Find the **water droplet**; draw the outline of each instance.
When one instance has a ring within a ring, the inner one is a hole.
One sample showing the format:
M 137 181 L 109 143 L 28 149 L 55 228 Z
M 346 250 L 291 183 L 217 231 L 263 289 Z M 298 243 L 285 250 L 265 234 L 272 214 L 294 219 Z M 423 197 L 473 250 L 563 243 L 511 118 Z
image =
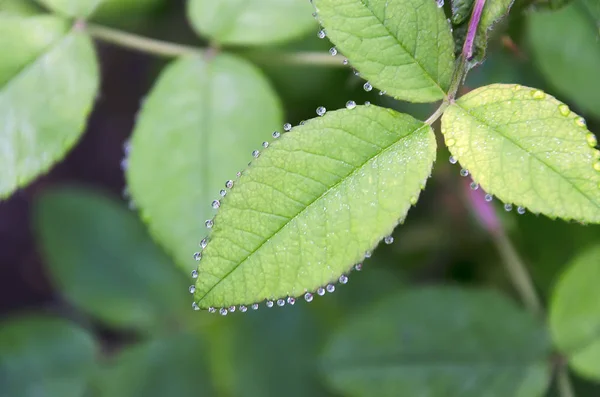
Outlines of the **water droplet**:
M 325 293 L 325 289 L 323 287 L 319 287 L 317 290 L 317 294 L 320 296 L 323 296 Z
M 570 110 L 569 106 L 565 104 L 562 104 L 558 106 L 559 111 L 563 116 L 567 116 L 570 114 Z
M 201 252 L 195 252 L 193 256 L 193 258 L 197 261 L 201 260 L 202 256 Z
M 518 206 L 517 209 L 517 213 L 521 215 L 525 214 L 526 210 L 524 207 L 520 206 Z
M 346 103 L 346 108 L 349 109 L 354 109 L 356 106 L 356 102 L 351 100 Z
M 328 284 L 326 287 L 327 292 L 332 293 L 335 291 L 335 285 L 332 284 Z
M 193 270 L 191 273 L 191 277 L 194 279 L 198 278 L 198 272 L 197 270 Z
M 438 8 L 442 8 L 444 5 L 444 0 L 436 0 L 437 6 Z
M 326 112 L 326 108 L 322 106 L 321 106 L 316 109 L 316 112 L 318 116 L 323 116 Z
M 575 124 L 580 127 L 586 127 L 586 120 L 581 117 L 579 117 L 575 119 Z
M 209 307 L 208 310 L 209 313 L 215 313 L 216 311 L 217 310 L 213 307 Z
M 258 158 L 260 154 L 261 153 L 257 150 L 255 150 L 252 152 L 252 156 L 255 158 Z
M 300 121 L 299 125 L 304 125 L 307 123 L 305 122 L 307 121 L 303 120 L 301 121 Z
M 279 307 L 283 307 L 285 304 L 285 300 L 283 299 L 279 299 L 277 300 L 277 304 Z
M 394 240 L 393 236 L 388 236 L 384 238 L 384 239 L 385 244 L 389 244 L 388 245 L 393 243 L 394 241 Z
M 287 299 L 287 303 L 290 305 L 294 305 L 296 300 L 294 297 L 288 297 Z
M 465 177 L 469 175 L 469 171 L 466 169 L 461 169 L 460 174 L 461 176 Z
M 330 55 L 335 56 L 337 55 L 337 49 L 335 47 L 331 47 L 329 51 Z
M 218 200 L 214 200 L 211 205 L 213 209 L 218 209 L 220 206 L 220 201 Z
M 236 311 L 236 307 L 234 306 L 230 306 L 229 308 L 229 312 L 233 312 L 232 313 Z
M 368 81 L 364 83 L 363 88 L 365 91 L 370 92 L 373 88 L 369 81 Z
M 360 72 L 358 70 L 354 69 L 353 70 L 353 74 L 356 76 L 360 76 Z
M 586 133 L 586 139 L 589 146 L 592 147 L 592 148 L 597 146 L 597 140 L 596 136 L 592 133 L 588 133 L 587 135 Z
M 265 142 L 262 143 L 263 148 L 268 148 L 269 144 L 266 140 Z
M 313 295 L 311 293 L 307 292 L 304 296 L 305 301 L 309 303 L 313 300 Z
M 223 315 L 221 316 L 226 316 L 228 314 L 228 310 L 225 308 L 220 308 L 219 310 L 219 314 Z
M 371 105 L 370 101 L 365 101 L 364 105 L 365 103 L 365 106 L 370 106 Z
M 536 99 L 540 99 L 538 100 L 544 99 L 546 95 L 545 94 L 543 91 L 539 90 L 535 90 L 532 94 L 533 98 Z
M 359 263 L 355 265 L 354 268 L 357 271 L 361 271 L 362 269 L 363 264 L 361 263 Z
M 470 188 L 473 190 L 477 190 L 479 187 L 478 183 L 477 183 L 473 181 L 473 182 L 470 183 Z
M 127 170 L 128 165 L 128 161 L 126 157 L 125 159 L 124 159 L 120 162 L 120 166 L 121 170 L 125 171 L 126 170 Z
M 196 302 L 193 302 L 192 305 L 193 310 L 197 311 L 200 310 L 200 309 Z
M 195 285 L 190 285 L 188 291 L 189 289 L 190 294 L 194 294 L 196 288 Z
M 370 258 L 372 255 L 373 254 L 369 251 L 366 251 L 365 254 L 365 258 Z
M 268 300 L 266 301 L 266 305 L 268 308 L 272 308 L 274 304 L 274 302 L 270 300 Z
M 511 205 L 513 204 L 508 203 L 504 205 L 504 207 L 505 211 L 509 212 L 512 211 L 513 206 Z
M 322 29 L 323 30 L 319 30 L 317 34 L 318 38 L 323 39 L 326 37 L 326 31 Z
M 455 139 L 451 138 L 446 140 L 446 145 L 449 147 L 454 146 L 456 142 Z
M 381 97 L 382 96 L 386 94 L 386 92 L 387 91 L 383 90 L 378 93 Z
M 449 157 L 449 162 L 452 164 L 456 164 L 458 160 L 457 159 L 456 157 L 452 156 Z
M 275 130 L 272 134 L 273 138 L 276 139 L 280 137 L 281 136 L 280 132 L 276 131 Z
M 239 310 L 242 314 L 243 313 L 247 312 L 247 307 L 243 305 L 241 305 L 239 306 Z
M 222 190 L 224 189 L 220 190 L 220 192 L 219 192 L 222 197 L 225 197 L 227 193 L 226 190 Z
M 596 171 L 600 171 L 600 161 L 596 161 L 593 166 L 593 167 Z
M 348 65 L 349 62 L 348 59 L 344 59 L 342 62 L 343 65 Z
M 200 243 L 199 245 L 202 249 L 206 248 L 208 241 L 208 239 L 207 238 L 203 238 Z
M 339 278 L 339 282 L 342 284 L 346 284 L 348 281 L 348 277 L 345 275 L 341 275 Z
M 230 189 L 232 188 L 234 184 L 233 180 L 228 180 L 225 185 L 226 188 Z
M 493 195 L 489 194 L 486 194 L 485 197 L 485 201 L 487 202 L 491 202 L 493 199 Z
M 251 305 L 252 310 L 258 310 L 259 306 L 259 304 L 257 303 L 255 303 Z
M 283 126 L 284 131 L 288 132 L 292 129 L 292 125 L 289 123 L 285 123 Z
M 213 220 L 207 220 L 206 222 L 205 220 L 205 225 L 208 229 L 212 228 L 214 224 Z

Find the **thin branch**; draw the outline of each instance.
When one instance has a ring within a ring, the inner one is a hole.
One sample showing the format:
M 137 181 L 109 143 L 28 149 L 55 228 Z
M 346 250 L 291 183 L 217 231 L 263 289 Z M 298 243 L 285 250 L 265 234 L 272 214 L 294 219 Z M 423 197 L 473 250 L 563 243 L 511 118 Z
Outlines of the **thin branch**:
M 467 35 L 463 47 L 462 54 L 468 62 L 473 56 L 473 47 L 475 38 L 481 18 L 482 12 L 485 5 L 486 0 L 476 0 L 472 14 L 469 24 Z
M 425 122 L 425 124 L 431 125 L 441 117 L 445 110 L 449 105 L 448 101 L 444 101 L 438 108 Z
M 565 362 L 557 369 L 557 381 L 559 392 L 561 397 L 575 397 L 575 393 L 569 377 L 568 370 Z

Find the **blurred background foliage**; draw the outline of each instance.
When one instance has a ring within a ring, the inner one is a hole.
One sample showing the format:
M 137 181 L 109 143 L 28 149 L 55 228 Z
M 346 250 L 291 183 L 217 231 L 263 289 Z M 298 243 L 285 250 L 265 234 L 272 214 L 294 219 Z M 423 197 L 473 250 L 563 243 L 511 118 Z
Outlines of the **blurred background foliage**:
M 75 148 L 47 174 L 0 203 L 0 397 L 155 396 L 369 396 L 370 383 L 355 380 L 358 367 L 387 395 L 418 396 L 426 385 L 437 384 L 427 396 L 440 396 L 473 375 L 481 382 L 460 396 L 538 396 L 548 387 L 550 395 L 560 395 L 549 382 L 550 363 L 538 360 L 551 350 L 543 324 L 520 308 L 495 245 L 473 214 L 465 182 L 441 145 L 437 166 L 418 205 L 394 234 L 395 243 L 378 248 L 360 272 L 353 272 L 347 285 L 338 285 L 336 291 L 311 303 L 233 314 L 224 318 L 191 309 L 189 272 L 180 268 L 193 268 L 195 244 L 176 254 L 154 242 L 124 190 L 123 147 L 132 133 L 142 103 L 165 65 L 165 60 L 100 42 L 96 43 L 101 67 L 101 89 L 84 135 Z M 590 131 L 600 131 L 600 9 L 596 0 L 559 1 L 517 0 L 509 17 L 493 30 L 487 60 L 470 74 L 462 91 L 497 82 L 515 83 L 542 88 L 565 102 L 587 119 Z M 390 107 L 423 118 L 432 113 L 433 105 L 405 104 L 363 89 L 363 81 L 347 67 L 323 65 L 293 65 L 278 60 L 277 54 L 310 51 L 326 54 L 331 44 L 317 37 L 318 26 L 313 20 L 288 30 L 289 20 L 277 14 L 276 7 L 259 7 L 247 22 L 255 32 L 228 31 L 221 43 L 234 45 L 228 49 L 258 66 L 282 103 L 284 120 L 296 124 L 315 115 L 315 107 L 341 108 L 348 99 Z M 600 228 L 505 212 L 495 203 L 500 219 L 528 267 L 545 305 L 557 280 L 571 259 L 600 240 Z M 203 46 L 219 37 L 219 27 L 213 23 L 229 11 L 229 0 L 204 2 L 193 25 L 186 23 L 186 2 L 171 0 L 105 0 L 91 19 L 97 23 L 176 43 Z M 492 360 L 514 364 L 514 368 L 465 367 L 451 376 L 434 368 L 437 360 Z M 245 164 L 251 155 L 234 149 L 213 159 L 204 172 L 211 175 L 228 163 Z M 573 376 L 577 397 L 600 396 L 599 374 L 585 377 Z M 24 0 L 0 0 L 0 12 L 26 15 L 41 12 L 37 4 Z M 410 366 L 395 368 L 381 356 L 399 358 L 409 363 L 416 357 L 430 357 L 416 373 Z M 306 0 L 281 0 L 287 6 L 310 13 Z M 193 241 L 203 238 L 203 217 L 185 214 L 198 222 Z M 487 372 L 502 373 L 503 382 L 486 381 Z M 243 110 L 235 121 L 241 125 L 247 123 Z M 259 134 L 269 137 L 272 121 Z M 167 190 L 162 194 L 178 196 L 187 193 Z M 164 189 L 149 182 L 148 188 Z

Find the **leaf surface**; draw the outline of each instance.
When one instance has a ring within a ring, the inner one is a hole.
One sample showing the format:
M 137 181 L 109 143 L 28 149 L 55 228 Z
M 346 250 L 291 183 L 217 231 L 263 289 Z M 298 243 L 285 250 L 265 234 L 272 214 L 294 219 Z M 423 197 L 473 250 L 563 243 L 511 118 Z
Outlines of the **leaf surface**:
M 36 0 L 41 4 L 47 7 L 51 10 L 58 13 L 69 17 L 84 18 L 90 16 L 101 3 L 104 0 Z
M 435 138 L 430 127 L 408 115 L 370 105 L 330 112 L 293 129 L 271 144 L 248 168 L 226 196 L 214 221 L 214 227 L 200 263 L 195 298 L 200 308 L 221 307 L 259 302 L 265 299 L 296 297 L 333 282 L 360 260 L 405 217 L 411 205 L 415 203 L 430 173 L 436 150 Z
M 587 130 L 584 119 L 569 110 L 568 106 L 539 90 L 517 85 L 494 84 L 477 89 L 462 97 L 447 109 L 442 118 L 442 130 L 447 146 L 463 167 L 471 173 L 473 180 L 489 193 L 508 203 L 524 207 L 535 213 L 585 222 L 600 223 L 600 153 L 595 147 L 596 137 Z
M 314 0 L 319 20 L 325 29 L 327 36 L 348 59 L 354 68 L 375 87 L 398 99 L 414 102 L 432 102 L 443 98 L 449 86 L 454 64 L 453 41 L 449 25 L 442 9 L 437 7 L 434 0 L 400 0 L 391 2 L 386 0 L 357 1 L 353 0 Z

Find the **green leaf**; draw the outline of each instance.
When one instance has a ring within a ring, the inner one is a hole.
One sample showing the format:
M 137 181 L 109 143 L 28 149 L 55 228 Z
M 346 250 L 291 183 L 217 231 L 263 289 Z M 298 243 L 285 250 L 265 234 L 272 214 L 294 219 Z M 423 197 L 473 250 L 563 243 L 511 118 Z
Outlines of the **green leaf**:
M 278 43 L 298 38 L 317 27 L 311 15 L 311 7 L 306 0 L 188 0 L 188 16 L 194 29 L 201 35 L 208 37 L 220 44 L 249 45 L 258 45 Z
M 568 106 L 539 90 L 517 85 L 495 84 L 476 89 L 458 100 L 446 110 L 442 118 L 442 130 L 447 146 L 463 167 L 469 170 L 474 180 L 489 193 L 496 196 L 502 201 L 524 207 L 535 213 L 541 213 L 554 218 L 572 219 L 583 222 L 600 223 L 600 152 L 594 148 L 596 141 L 595 136 L 587 130 L 584 119 L 569 110 Z
M 437 7 L 436 2 L 432 0 L 400 0 L 391 2 L 387 0 L 358 1 L 354 0 L 314 0 L 319 19 L 324 27 L 328 37 L 365 79 L 394 98 L 415 102 L 432 102 L 443 98 L 449 86 L 454 64 L 453 39 L 443 9 Z
M 21 0 L 0 0 L 0 14 L 8 14 L 25 16 L 38 14 L 39 12 L 38 8 L 34 5 L 28 2 Z M 0 46 L 1 49 L 5 47 Z M 0 30 L 2 27 L 0 24 Z
M 173 266 L 163 252 L 156 247 L 135 215 L 113 200 L 92 191 L 77 189 L 61 189 L 46 193 L 36 202 L 35 211 L 36 232 L 47 262 L 51 278 L 64 296 L 77 306 L 110 325 L 144 331 L 153 330 L 167 325 L 189 308 L 183 275 Z
M 26 316 L 9 320 L 4 320 L 0 327 L 0 395 L 10 397 L 14 396 L 23 397 L 55 396 L 66 397 L 83 397 L 89 378 L 95 366 L 94 362 L 97 350 L 93 337 L 84 330 L 66 321 L 56 318 L 40 316 Z
M 574 3 L 555 12 L 536 12 L 529 15 L 527 27 L 527 33 L 535 63 L 541 73 L 556 91 L 569 98 L 572 103 L 581 109 L 584 113 L 600 117 L 600 81 L 597 77 L 600 66 L 600 51 L 598 26 L 594 21 L 589 12 L 578 4 Z
M 92 43 L 88 36 L 75 30 L 50 44 L 47 40 L 53 40 L 63 28 L 60 22 L 35 18 L 34 22 L 41 22 L 45 27 L 34 28 L 43 38 L 34 39 L 28 33 L 17 36 L 10 35 L 9 40 L 14 40 L 12 46 L 19 48 L 16 55 L 2 57 L 0 69 L 0 79 L 5 82 L 0 84 L 0 166 L 2 173 L 0 180 L 0 198 L 10 195 L 14 190 L 27 184 L 39 175 L 47 171 L 55 162 L 59 161 L 78 139 L 83 131 L 87 117 L 91 110 L 99 82 L 98 69 Z M 4 16 L 0 16 L 0 27 L 6 20 Z M 26 61 L 37 54 L 36 58 Z
M 36 0 L 41 4 L 55 12 L 69 17 L 84 18 L 90 16 L 100 4 L 104 0 Z
M 212 217 L 211 202 L 217 199 L 226 182 L 245 166 L 253 150 L 268 137 L 268 133 L 281 125 L 281 107 L 278 97 L 260 71 L 245 61 L 231 55 L 221 54 L 211 59 L 204 57 L 193 57 L 177 60 L 166 68 L 145 102 L 133 134 L 127 172 L 129 190 L 155 238 L 173 256 L 180 267 L 189 271 L 194 267 L 193 253 L 198 247 L 205 220 Z
M 151 340 L 146 343 L 127 348 L 109 360 L 108 364 L 103 370 L 98 382 L 95 386 L 100 397 L 154 397 L 177 396 L 211 397 L 216 395 L 211 384 L 209 369 L 207 363 L 207 350 L 201 340 L 197 336 L 183 333 L 176 333 L 171 335 Z
M 598 286 L 600 282 L 600 246 L 596 245 L 585 251 L 571 262 L 568 268 L 560 278 L 553 293 L 550 309 L 550 327 L 553 339 L 559 350 L 567 356 L 571 367 L 580 375 L 590 379 L 600 380 L 600 304 L 600 290 Z
M 549 382 L 550 368 L 546 362 L 550 353 L 544 328 L 531 316 L 515 307 L 511 302 L 494 292 L 451 288 L 428 288 L 394 296 L 359 314 L 336 333 L 325 349 L 321 365 L 323 376 L 334 389 L 346 396 L 358 397 L 375 395 L 382 397 L 400 395 L 438 397 L 458 396 L 465 397 L 534 397 L 543 395 Z
M 430 173 L 436 150 L 435 138 L 430 127 L 408 115 L 370 105 L 330 112 L 293 129 L 271 144 L 239 178 L 223 200 L 200 265 L 195 295 L 197 304 L 202 308 L 221 307 L 258 302 L 267 299 L 296 297 L 335 281 L 363 257 L 405 217 L 410 205 L 415 203 Z
M 451 3 L 452 18 L 451 16 L 452 23 L 456 24 L 460 24 L 464 22 L 469 20 L 473 7 L 475 0 L 452 0 Z

